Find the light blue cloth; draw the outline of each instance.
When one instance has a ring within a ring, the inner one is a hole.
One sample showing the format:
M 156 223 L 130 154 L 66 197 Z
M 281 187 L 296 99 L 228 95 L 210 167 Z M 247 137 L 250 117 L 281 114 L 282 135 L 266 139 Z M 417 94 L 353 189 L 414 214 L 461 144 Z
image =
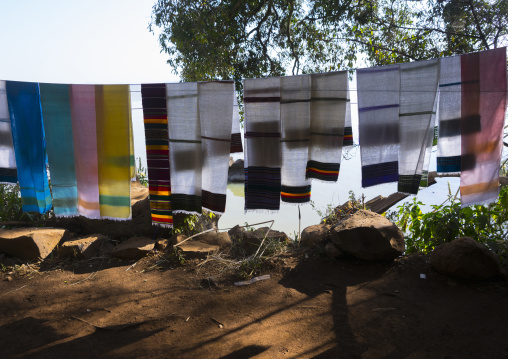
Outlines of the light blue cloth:
M 69 85 L 63 84 L 40 84 L 41 103 L 43 120 L 46 137 L 46 147 L 49 163 L 54 212 L 56 217 L 66 217 L 78 215 L 77 207 L 78 203 L 78 199 L 74 152 L 74 148 L 69 90 Z
M 46 167 L 46 152 L 39 91 L 39 84 L 35 83 L 7 81 L 6 86 L 7 97 L 11 122 L 11 127 L 14 145 L 16 162 L 22 202 L 22 209 L 26 212 L 38 212 L 43 214 L 50 210 L 52 205 L 51 194 L 49 188 Z

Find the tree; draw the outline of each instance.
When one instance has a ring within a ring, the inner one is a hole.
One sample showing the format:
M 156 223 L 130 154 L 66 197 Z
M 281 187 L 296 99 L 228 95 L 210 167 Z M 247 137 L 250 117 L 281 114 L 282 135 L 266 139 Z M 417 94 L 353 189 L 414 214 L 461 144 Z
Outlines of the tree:
M 150 30 L 159 32 L 159 39 L 162 50 L 169 55 L 168 62 L 185 81 L 193 81 L 215 79 L 234 79 L 327 71 L 352 68 L 358 64 L 376 65 L 426 59 L 493 48 L 506 44 L 508 36 L 508 0 L 256 0 L 158 0 L 153 9 Z

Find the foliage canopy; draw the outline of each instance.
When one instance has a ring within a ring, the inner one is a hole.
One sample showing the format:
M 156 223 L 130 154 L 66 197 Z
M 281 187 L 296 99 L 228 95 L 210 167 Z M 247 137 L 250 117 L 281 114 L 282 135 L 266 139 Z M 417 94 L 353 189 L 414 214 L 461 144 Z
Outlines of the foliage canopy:
M 153 9 L 150 29 L 158 33 L 161 49 L 169 55 L 168 62 L 184 81 L 191 81 L 285 75 L 288 68 L 292 74 L 330 71 L 351 68 L 358 64 L 377 65 L 426 59 L 499 47 L 507 43 L 508 33 L 508 0 L 249 0 L 158 0 Z

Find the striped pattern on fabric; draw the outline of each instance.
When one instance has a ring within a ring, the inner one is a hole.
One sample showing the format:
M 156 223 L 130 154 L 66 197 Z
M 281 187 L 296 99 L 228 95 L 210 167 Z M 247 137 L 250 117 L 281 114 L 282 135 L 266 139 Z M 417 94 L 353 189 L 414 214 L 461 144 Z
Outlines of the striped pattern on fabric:
M 281 178 L 280 168 L 258 167 L 254 166 L 245 167 L 245 209 L 255 209 L 278 210 L 280 206 Z
M 70 92 L 69 85 L 65 84 L 40 84 L 41 104 L 46 140 L 46 147 L 51 177 L 51 188 L 52 192 L 54 213 L 56 217 L 70 217 L 78 215 L 78 194 L 76 174 L 70 97 Z
M 170 176 L 169 140 L 168 131 L 168 119 L 166 99 L 166 84 L 141 84 L 141 90 L 147 159 L 147 167 L 149 187 L 149 195 L 152 223 L 165 227 L 172 227 L 173 223 L 171 183 Z
M 17 183 L 17 173 L 14 148 L 8 106 L 5 81 L 0 81 L 0 183 Z
M 351 125 L 350 126 L 344 127 L 344 135 L 343 146 L 351 146 L 354 144 L 353 139 L 353 133 Z
M 460 187 L 462 207 L 493 202 L 497 199 L 499 192 L 499 170 L 501 161 L 502 145 L 502 138 L 507 98 L 506 47 L 461 56 L 461 97 L 461 166 Z M 480 131 L 478 131 L 478 117 L 480 121 Z
M 306 187 L 310 187 L 310 180 L 306 179 L 306 166 L 309 159 L 309 147 L 311 127 L 311 75 L 301 75 L 297 76 L 289 76 L 280 78 L 280 90 L 281 98 L 280 109 L 281 131 L 282 162 L 281 171 L 281 182 L 282 186 L 286 191 L 281 190 L 281 201 L 291 203 L 303 203 L 310 202 L 310 188 L 304 196 L 300 192 L 301 188 Z
M 211 81 L 211 82 L 198 82 L 198 104 L 203 156 L 202 177 L 202 207 L 217 214 L 221 214 L 225 212 L 228 173 L 231 144 L 231 135 L 233 112 L 234 107 L 231 99 L 235 98 L 234 81 Z
M 171 185 L 171 202 L 173 213 L 202 214 L 202 152 L 201 127 L 198 110 L 198 87 L 197 82 L 191 83 L 176 83 L 166 84 L 166 90 L 167 122 L 169 134 Z
M 359 138 L 362 167 L 362 187 L 367 187 L 397 181 L 399 168 L 398 163 L 399 145 L 400 141 L 399 134 L 399 107 L 400 85 L 400 65 L 389 65 L 375 68 L 357 70 L 358 105 L 359 117 Z
M 240 130 L 240 119 L 238 101 L 237 102 L 236 92 L 233 92 L 233 112 L 232 121 L 231 142 L 230 153 L 239 153 L 243 152 L 242 140 Z
M 347 108 L 349 104 L 348 76 L 346 71 L 321 74 L 311 74 L 311 81 L 310 130 L 310 140 L 308 152 L 308 161 L 306 167 L 306 179 L 314 179 L 333 182 L 337 181 L 339 173 L 340 163 L 342 155 L 342 148 L 344 144 L 344 126 L 347 114 Z
M 429 163 L 435 124 L 435 112 L 437 108 L 437 94 L 439 70 L 439 63 L 438 59 L 436 59 L 400 64 L 400 95 L 399 118 L 399 130 L 400 142 L 398 160 L 399 158 L 399 182 L 398 191 L 407 194 L 417 194 L 423 171 L 427 171 Z M 409 176 L 415 177 L 410 180 Z
M 37 212 L 44 214 L 52 208 L 52 200 L 48 182 L 46 163 L 46 152 L 42 119 L 39 84 L 27 82 L 6 81 L 6 89 L 17 168 L 18 179 L 21 193 L 22 206 L 23 212 Z
M 439 129 L 439 141 L 437 145 L 437 172 L 440 174 L 457 174 L 461 172 L 461 131 L 460 127 L 461 109 L 461 56 L 439 58 L 440 64 L 439 93 L 440 97 L 438 115 Z
M 301 204 L 302 203 L 306 203 L 310 201 L 311 193 L 311 185 L 299 186 L 289 186 L 281 185 L 281 197 L 284 202 L 291 203 Z
M 101 217 L 119 220 L 126 220 L 131 219 L 130 191 L 131 181 L 131 154 L 129 132 L 130 111 L 131 111 L 129 85 L 95 85 L 95 92 L 96 121 L 97 135 L 98 173 L 100 211 Z
M 245 127 L 245 158 L 244 162 L 245 174 L 245 211 L 262 210 L 275 211 L 280 209 L 281 177 L 280 108 L 280 78 L 267 78 L 263 79 L 244 79 Z
M 333 181 L 331 182 L 337 181 L 340 169 L 340 163 L 324 163 L 311 160 L 307 162 L 306 175 L 307 178 L 312 178 L 319 179 L 323 181 Z

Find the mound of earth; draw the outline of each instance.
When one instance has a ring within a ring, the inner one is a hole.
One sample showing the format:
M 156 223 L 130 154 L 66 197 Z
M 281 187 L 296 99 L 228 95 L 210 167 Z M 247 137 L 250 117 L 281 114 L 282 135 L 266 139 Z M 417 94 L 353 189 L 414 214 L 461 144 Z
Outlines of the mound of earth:
M 432 270 L 424 256 L 401 257 L 390 263 L 364 262 L 354 259 L 332 260 L 314 251 L 296 251 L 278 255 L 265 262 L 256 274 L 270 275 L 270 279 L 239 287 L 232 284 L 240 278 L 228 269 L 228 262 L 217 260 L 185 260 L 184 265 L 175 253 L 161 253 L 135 261 L 127 261 L 106 256 L 78 261 L 47 262 L 39 268 L 24 266 L 13 273 L 0 273 L 0 334 L 3 358 L 311 358 L 508 358 L 508 290 L 507 283 L 496 279 L 484 282 L 452 280 Z

